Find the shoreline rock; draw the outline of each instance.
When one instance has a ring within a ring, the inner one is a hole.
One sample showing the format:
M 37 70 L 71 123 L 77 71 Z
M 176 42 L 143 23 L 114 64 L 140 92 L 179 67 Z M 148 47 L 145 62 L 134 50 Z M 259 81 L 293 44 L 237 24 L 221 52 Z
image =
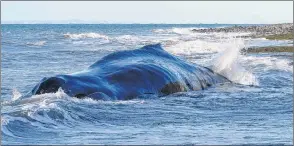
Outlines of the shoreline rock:
M 276 52 L 293 52 L 294 48 L 293 46 L 267 46 L 265 47 L 251 47 L 246 49 L 242 49 L 242 52 L 253 53 L 261 53 Z
M 241 36 L 244 37 L 265 37 L 272 36 L 269 38 L 274 39 L 275 37 L 273 36 L 278 35 L 283 35 L 287 36 L 285 39 L 293 38 L 293 23 L 284 23 L 280 24 L 276 24 L 262 25 L 257 25 L 243 26 L 237 25 L 229 27 L 220 28 L 216 28 L 198 29 L 194 29 L 192 30 L 193 32 L 204 33 L 223 32 L 226 33 L 236 32 L 245 33 L 250 33 L 249 35 Z M 280 39 L 282 38 L 284 37 L 280 37 Z

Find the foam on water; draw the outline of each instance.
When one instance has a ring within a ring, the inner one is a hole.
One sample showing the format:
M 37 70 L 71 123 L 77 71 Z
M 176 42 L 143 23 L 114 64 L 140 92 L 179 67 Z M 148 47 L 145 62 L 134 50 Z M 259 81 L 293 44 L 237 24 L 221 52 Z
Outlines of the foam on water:
M 27 45 L 32 46 L 41 46 L 45 45 L 46 41 L 38 41 L 36 42 L 27 42 Z
M 8 26 L 17 28 L 10 29 L 6 28 L 2 31 L 4 40 L 3 52 L 3 86 L 1 106 L 2 110 L 1 117 L 1 131 L 3 135 L 2 144 L 44 144 L 48 143 L 55 144 L 93 144 L 97 143 L 104 144 L 112 143 L 117 144 L 123 143 L 130 144 L 175 144 L 194 143 L 207 144 L 208 139 L 221 144 L 259 143 L 290 144 L 294 141 L 290 137 L 293 133 L 290 129 L 293 121 L 292 116 L 292 90 L 293 63 L 290 54 L 269 53 L 249 54 L 240 54 L 240 49 L 251 46 L 280 45 L 286 43 L 281 41 L 272 41 L 264 39 L 234 38 L 249 34 L 243 33 L 196 33 L 189 28 L 175 26 L 171 27 L 154 27 L 144 32 L 139 25 L 136 30 L 131 27 L 126 30 L 125 25 L 106 28 L 83 26 L 86 31 L 82 33 L 72 26 L 53 27 L 28 25 L 27 32 L 20 35 L 17 26 Z M 123 101 L 99 101 L 88 98 L 80 99 L 69 97 L 61 90 L 55 93 L 38 95 L 22 98 L 24 94 L 18 91 L 28 92 L 31 82 L 45 76 L 53 74 L 47 69 L 58 70 L 66 70 L 70 72 L 77 71 L 72 66 L 78 62 L 84 62 L 86 67 L 100 57 L 99 54 L 107 54 L 119 50 L 112 48 L 134 49 L 134 46 L 148 44 L 158 42 L 163 44 L 165 50 L 187 60 L 203 66 L 209 67 L 236 83 L 259 86 L 247 86 L 235 84 L 227 84 L 214 87 L 201 91 L 195 91 L 173 94 L 166 97 L 148 99 L 149 97 Z M 27 46 L 41 46 L 48 49 L 45 55 L 38 53 L 39 49 L 20 52 L 16 52 L 19 46 L 21 50 L 31 49 Z M 71 53 L 57 54 L 56 49 L 65 48 L 74 51 L 77 47 L 80 53 L 73 54 Z M 43 39 L 34 35 L 48 30 L 55 33 L 46 34 Z M 48 62 L 64 62 L 64 60 L 72 60 L 63 64 L 48 64 Z M 40 39 L 55 43 L 39 43 Z M 14 39 L 26 36 L 33 36 L 26 39 Z M 52 52 L 54 61 L 47 58 Z M 19 69 L 22 71 L 21 75 L 14 71 Z M 82 51 L 86 48 L 96 52 Z M 110 36 L 108 32 L 117 31 Z M 16 87 L 11 92 L 10 87 Z M 59 37 L 66 37 L 64 40 Z M 41 57 L 32 57 L 32 55 Z
M 168 47 L 167 50 L 174 54 L 179 54 L 188 55 L 192 53 L 215 53 L 223 51 L 231 45 L 231 44 L 238 35 L 245 35 L 247 34 L 227 33 L 212 33 L 208 34 L 202 33 L 190 33 L 190 34 L 183 37 L 178 38 L 177 43 L 174 45 Z M 244 41 L 243 38 L 242 41 Z
M 36 127 L 42 128 L 46 128 L 39 124 L 42 123 L 55 123 L 55 125 L 59 125 L 51 118 L 47 116 L 49 115 L 39 115 L 38 112 L 48 112 L 51 110 L 58 111 L 64 114 L 68 114 L 66 110 L 62 107 L 60 107 L 60 103 L 69 103 L 72 98 L 67 96 L 61 89 L 55 93 L 51 93 L 39 95 L 35 95 L 25 99 L 20 99 L 17 101 L 11 100 L 13 101 L 6 101 L 2 103 L 2 105 L 4 109 L 8 109 L 11 107 L 13 107 L 14 112 L 19 114 L 15 115 L 5 114 L 5 115 L 2 119 L 2 124 L 6 124 L 1 126 L 2 127 L 6 125 L 10 123 L 9 122 L 17 120 L 18 121 L 27 122 L 25 123 L 30 123 L 36 126 L 36 122 L 31 123 L 33 122 L 28 121 L 27 117 L 28 117 L 37 121 L 38 121 L 39 125 Z
M 22 95 L 16 88 L 13 88 L 12 93 L 13 97 L 12 95 L 12 101 L 14 101 L 20 98 Z
M 191 31 L 195 28 L 181 28 L 173 27 L 175 28 L 167 29 L 157 29 L 151 30 L 155 33 L 168 33 L 168 34 L 172 33 L 182 35 L 194 33 Z
M 274 70 L 278 70 L 290 72 L 294 73 L 293 72 L 293 65 L 291 65 L 291 61 L 290 61 L 286 59 L 279 58 L 267 56 L 261 57 L 250 56 L 246 56 L 243 61 L 247 63 L 248 63 L 253 66 L 264 65 L 261 69 L 260 67 L 258 68 L 265 71 Z
M 162 33 L 167 32 L 163 29 L 155 29 L 153 30 L 152 31 L 152 32 L 157 33 Z
M 115 37 L 113 40 L 118 42 L 127 44 L 128 43 L 136 43 L 142 41 L 142 39 L 136 36 L 128 35 L 120 35 L 122 36 Z
M 90 32 L 91 33 L 76 33 L 78 34 L 68 33 L 64 34 L 65 39 L 66 38 L 75 39 L 90 38 L 96 38 L 108 40 L 110 38 L 107 36 L 102 34 Z
M 187 55 L 195 53 L 213 53 L 221 51 L 223 49 L 218 45 L 220 44 L 215 42 L 211 42 L 200 40 L 194 40 L 192 41 L 180 41 L 174 45 L 167 47 L 166 50 L 174 54 L 180 54 Z
M 230 80 L 236 83 L 247 85 L 257 85 L 259 84 L 257 79 L 252 72 L 245 68 L 242 61 L 247 57 L 240 53 L 241 49 L 246 48 L 245 40 L 240 38 L 236 38 L 237 35 L 233 33 L 226 34 L 222 33 L 212 34 L 214 35 L 208 34 L 201 34 L 206 35 L 205 39 L 197 39 L 190 41 L 180 41 L 177 44 L 167 47 L 166 50 L 174 54 L 179 55 L 184 55 L 195 56 L 200 53 L 211 53 L 212 57 L 208 60 L 202 61 L 206 63 L 204 66 L 209 66 L 213 70 L 218 73 L 224 76 Z M 208 62 L 211 65 L 207 65 Z
M 216 55 L 212 62 L 211 68 L 216 72 L 226 77 L 230 80 L 236 83 L 238 83 L 246 85 L 259 85 L 257 78 L 255 77 L 253 73 L 249 71 L 242 65 L 240 61 L 244 58 L 244 56 L 240 54 L 240 50 L 246 47 L 243 40 L 241 39 L 233 39 L 232 42 L 227 42 L 222 46 L 226 49 Z
M 173 28 L 171 31 L 174 33 L 183 35 L 187 34 L 191 34 L 191 33 L 194 28 Z
M 34 95 L 28 98 L 23 99 L 19 99 L 18 101 L 13 100 L 7 101 L 1 103 L 2 108 L 6 111 L 5 114 L 2 114 L 1 123 L 3 133 L 11 137 L 18 137 L 9 130 L 12 123 L 11 122 L 15 121 L 28 124 L 33 126 L 39 129 L 43 129 L 49 132 L 57 132 L 53 129 L 64 128 L 69 128 L 76 123 L 84 124 L 84 118 L 80 117 L 94 116 L 96 115 L 95 111 L 91 116 L 92 108 L 90 107 L 95 107 L 99 109 L 98 107 L 104 106 L 121 105 L 140 104 L 144 104 L 146 102 L 141 99 L 130 100 L 124 101 L 102 101 L 94 100 L 90 98 L 79 99 L 67 96 L 61 88 L 55 93 L 48 93 L 40 95 Z M 13 94 L 18 94 L 12 96 L 18 96 L 19 93 L 13 92 Z M 83 111 L 77 110 L 79 109 L 83 109 Z
M 137 36 L 129 35 L 123 35 L 112 37 L 102 34 L 90 32 L 91 33 L 85 33 L 69 34 L 71 33 L 64 34 L 62 35 L 66 38 L 69 38 L 75 40 L 79 40 L 72 43 L 75 44 L 93 44 L 93 43 L 97 44 L 112 43 L 110 42 L 125 44 L 138 44 L 151 41 L 145 38 L 141 38 Z M 96 41 L 80 40 L 81 39 L 87 39 L 85 38 L 97 39 L 100 41 Z
M 8 100 L 2 101 L 1 105 L 5 107 L 6 106 L 20 106 L 22 110 L 32 109 L 36 105 L 41 108 L 57 108 L 55 102 L 58 101 L 62 100 L 68 102 L 82 103 L 93 104 L 129 104 L 140 103 L 140 104 L 144 103 L 144 100 L 138 99 L 122 101 L 120 100 L 108 101 L 100 100 L 96 100 L 89 98 L 80 99 L 68 96 L 60 87 L 59 90 L 55 93 L 47 93 L 38 95 L 34 95 L 28 98 L 22 98 L 22 94 L 16 89 L 13 90 L 12 94 L 13 96 L 11 100 Z

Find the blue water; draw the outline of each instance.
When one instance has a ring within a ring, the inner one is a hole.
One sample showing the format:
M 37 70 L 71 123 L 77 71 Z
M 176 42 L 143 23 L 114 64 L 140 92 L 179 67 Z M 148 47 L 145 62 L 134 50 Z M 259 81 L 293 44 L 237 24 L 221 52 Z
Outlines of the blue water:
M 2 25 L 1 60 L 1 102 L 2 106 L 1 121 L 2 144 L 292 144 L 293 102 L 293 58 L 292 53 L 276 53 L 244 54 L 234 55 L 240 45 L 236 43 L 236 39 L 233 34 L 195 34 L 190 30 L 194 28 L 210 28 L 231 26 L 226 24 L 174 25 L 153 24 L 143 25 L 136 24 L 124 25 L 113 25 L 109 24 L 97 25 L 84 25 L 80 24 L 70 25 L 39 25 Z M 205 90 L 175 93 L 164 97 L 153 96 L 123 101 L 97 101 L 89 99 L 80 99 L 72 98 L 61 92 L 37 95 L 24 99 L 18 96 L 27 94 L 44 77 L 48 77 L 60 74 L 67 74 L 82 71 L 104 56 L 117 51 L 134 49 L 153 43 L 161 43 L 166 51 L 182 59 L 219 71 L 222 67 L 217 64 L 228 63 L 221 73 L 234 82 L 222 85 L 214 86 Z M 289 45 L 289 41 L 272 41 L 264 39 L 242 39 L 237 41 L 245 44 L 245 46 Z M 221 60 L 215 61 L 216 56 L 222 56 Z

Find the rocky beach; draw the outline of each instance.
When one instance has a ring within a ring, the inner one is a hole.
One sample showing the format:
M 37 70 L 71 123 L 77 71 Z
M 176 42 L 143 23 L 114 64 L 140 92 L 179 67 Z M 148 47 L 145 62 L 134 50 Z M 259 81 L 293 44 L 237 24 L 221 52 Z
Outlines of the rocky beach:
M 253 25 L 247 26 L 235 25 L 231 27 L 218 28 L 198 29 L 193 29 L 192 31 L 196 33 L 218 33 L 222 32 L 227 33 L 246 33 L 246 35 L 243 35 L 239 37 L 246 38 L 264 38 L 270 40 L 293 40 L 293 27 L 293 23 L 281 23 L 283 24 L 279 24 L 259 25 Z M 293 46 L 268 46 L 266 47 L 251 47 L 246 49 L 248 53 L 270 52 L 293 52 Z
M 235 32 L 241 32 L 250 33 L 250 34 L 246 36 L 251 37 L 264 37 L 276 35 L 282 36 L 291 34 L 293 40 L 293 23 L 281 23 L 283 24 L 279 24 L 261 25 L 253 25 L 247 26 L 235 25 L 231 27 L 217 28 L 199 29 L 194 29 L 191 31 L 202 33 L 224 32 L 226 33 Z

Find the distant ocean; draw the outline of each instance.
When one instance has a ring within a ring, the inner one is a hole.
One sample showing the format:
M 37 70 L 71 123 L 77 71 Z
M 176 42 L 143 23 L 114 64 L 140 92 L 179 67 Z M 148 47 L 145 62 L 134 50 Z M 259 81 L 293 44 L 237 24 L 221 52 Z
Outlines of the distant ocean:
M 18 24 L 4 24 L 1 28 L 1 102 L 2 106 L 1 121 L 2 144 L 293 144 L 293 105 L 293 53 L 263 53 L 253 54 L 241 52 L 241 49 L 254 46 L 289 45 L 290 41 L 275 41 L 262 38 L 251 39 L 237 37 L 245 33 L 213 33 L 209 34 L 192 32 L 193 29 L 224 27 L 233 26 L 233 24 L 98 24 Z M 163 97 L 154 97 L 121 101 L 97 101 L 90 99 L 81 100 L 69 97 L 62 92 L 34 96 L 29 98 L 36 99 L 28 103 L 15 103 L 17 99 L 28 92 L 44 77 L 71 73 L 83 70 L 104 56 L 117 51 L 135 49 L 145 45 L 161 43 L 164 49 L 175 56 L 200 65 L 210 68 L 228 78 L 232 83 L 219 86 L 214 86 L 205 90 L 176 93 Z

